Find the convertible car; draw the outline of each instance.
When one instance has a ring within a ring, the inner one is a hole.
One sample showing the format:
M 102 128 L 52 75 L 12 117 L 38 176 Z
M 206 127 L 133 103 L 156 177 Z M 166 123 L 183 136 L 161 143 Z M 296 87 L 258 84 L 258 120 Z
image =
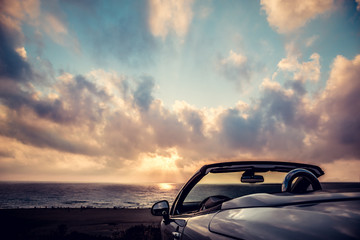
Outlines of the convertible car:
M 151 209 L 151 213 L 156 216 L 163 216 L 161 227 L 162 239 L 200 240 L 205 239 L 295 239 L 360 239 L 360 194 L 359 189 L 350 184 L 340 184 L 324 187 L 317 179 L 324 174 L 323 170 L 316 165 L 285 162 L 249 161 L 247 162 L 230 162 L 205 165 L 182 187 L 171 208 L 167 200 L 156 202 Z

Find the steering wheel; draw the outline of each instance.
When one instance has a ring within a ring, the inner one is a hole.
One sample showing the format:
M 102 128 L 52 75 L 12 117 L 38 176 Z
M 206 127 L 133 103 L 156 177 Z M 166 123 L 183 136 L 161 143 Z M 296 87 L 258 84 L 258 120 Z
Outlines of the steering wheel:
M 282 184 L 282 191 L 284 192 L 297 193 L 304 193 L 309 191 L 308 189 L 311 185 L 313 191 L 321 190 L 322 188 L 320 183 L 318 179 L 314 174 L 309 171 L 305 169 L 299 168 L 298 168 L 291 171 L 286 175 L 284 180 Z
M 200 211 L 211 208 L 222 203 L 222 202 L 232 199 L 228 197 L 223 195 L 213 195 L 215 196 L 210 196 L 201 201 L 199 211 Z

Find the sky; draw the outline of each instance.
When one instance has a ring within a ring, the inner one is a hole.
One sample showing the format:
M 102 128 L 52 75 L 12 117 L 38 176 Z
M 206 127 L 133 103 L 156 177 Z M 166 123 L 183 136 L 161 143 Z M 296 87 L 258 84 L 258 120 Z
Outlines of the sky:
M 325 171 L 322 181 L 360 181 L 360 0 L 246 0 L 242 1 L 230 0 L 219 1 L 211 0 L 126 0 L 122 1 L 70 0 L 1 0 L 0 7 L 0 181 L 156 182 L 183 182 L 204 164 L 227 161 L 254 160 L 292 161 L 320 165 Z

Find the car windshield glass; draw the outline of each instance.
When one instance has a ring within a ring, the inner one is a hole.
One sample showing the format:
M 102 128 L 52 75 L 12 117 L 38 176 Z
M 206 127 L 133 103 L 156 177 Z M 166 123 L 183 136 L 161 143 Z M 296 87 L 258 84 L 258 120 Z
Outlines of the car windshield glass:
M 210 196 L 214 196 L 218 195 L 225 196 L 230 198 L 234 198 L 254 193 L 272 193 L 281 192 L 281 184 L 286 174 L 285 172 L 273 172 L 271 171 L 263 173 L 256 173 L 254 174 L 263 176 L 264 180 L 263 182 L 254 183 L 250 183 L 242 182 L 241 179 L 245 171 L 241 171 L 239 172 L 211 173 L 211 172 L 204 176 L 193 188 L 189 193 L 185 199 L 184 203 L 196 202 L 200 202 L 206 198 Z

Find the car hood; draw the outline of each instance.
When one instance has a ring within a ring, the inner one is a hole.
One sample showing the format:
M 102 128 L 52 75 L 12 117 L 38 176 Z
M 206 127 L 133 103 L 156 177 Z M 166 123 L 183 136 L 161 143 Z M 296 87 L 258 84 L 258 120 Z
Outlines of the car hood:
M 311 193 L 311 197 L 304 201 L 300 201 L 301 196 L 272 196 L 268 194 L 257 196 L 252 196 L 253 200 L 244 208 L 224 208 L 215 215 L 209 225 L 210 231 L 223 235 L 235 238 L 244 239 L 359 239 L 360 235 L 360 201 L 360 193 L 345 193 L 340 200 L 339 194 L 325 194 L 317 198 Z M 285 197 L 288 197 L 288 203 L 285 203 Z M 230 201 L 226 205 L 231 206 Z M 269 195 L 267 199 L 264 195 Z M 267 207 L 264 202 L 268 203 Z M 290 200 L 294 198 L 298 200 Z M 258 201 L 253 201 L 257 198 Z M 280 201 L 278 197 L 283 200 Z

